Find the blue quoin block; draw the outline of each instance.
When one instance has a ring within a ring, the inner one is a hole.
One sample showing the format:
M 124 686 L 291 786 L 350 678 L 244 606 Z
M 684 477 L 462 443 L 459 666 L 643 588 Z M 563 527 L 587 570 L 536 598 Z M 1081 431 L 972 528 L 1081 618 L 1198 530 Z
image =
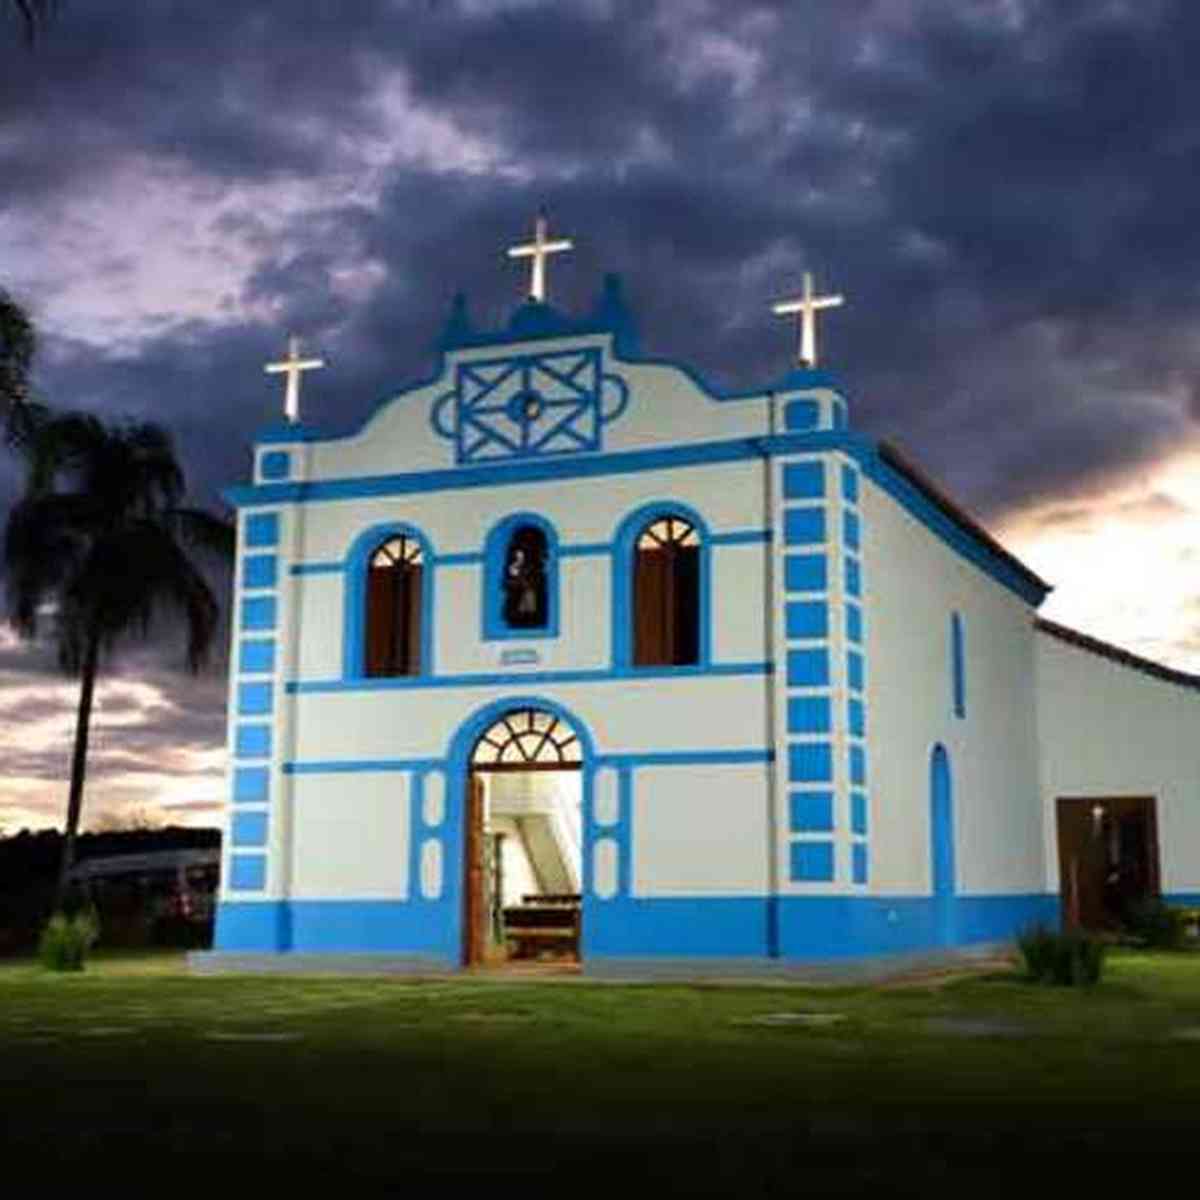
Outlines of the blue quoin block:
M 866 781 L 866 762 L 864 748 L 857 746 L 851 746 L 849 752 L 850 778 L 852 784 L 862 786 Z
M 245 546 L 253 547 L 267 547 L 277 545 L 279 540 L 279 517 L 277 513 L 261 513 L 249 515 L 246 519 L 244 537 Z
M 786 632 L 788 638 L 826 638 L 828 634 L 828 605 L 822 601 L 789 601 L 786 606 Z
M 867 845 L 860 843 L 855 843 L 852 847 L 852 881 L 857 884 L 864 884 L 868 882 L 868 856 Z
M 787 684 L 793 687 L 811 687 L 829 686 L 829 662 L 827 650 L 821 649 L 810 650 L 789 650 L 787 657 Z
M 267 715 L 272 711 L 273 699 L 273 688 L 271 683 L 267 682 L 239 683 L 238 690 L 238 715 Z
M 241 641 L 240 654 L 240 670 L 244 673 L 272 673 L 274 668 L 275 643 L 273 639 L 245 639 Z
M 803 462 L 784 464 L 783 483 L 784 496 L 789 499 L 820 498 L 825 495 L 825 472 L 824 463 L 820 461 Z
M 824 554 L 788 554 L 785 561 L 785 585 L 787 590 L 793 592 L 821 592 L 827 590 L 827 575 L 826 558 Z
M 859 498 L 859 487 L 858 472 L 851 466 L 843 464 L 842 469 L 842 487 L 844 499 L 850 503 L 857 503 Z
M 859 597 L 861 589 L 861 573 L 858 561 L 850 557 L 845 558 L 845 591 L 849 596 Z
M 266 812 L 239 812 L 234 815 L 231 827 L 232 844 L 236 846 L 263 847 L 267 842 L 268 820 Z
M 846 636 L 849 641 L 860 644 L 862 640 L 862 611 L 859 605 L 847 602 L 846 609 Z
M 852 689 L 862 691 L 864 684 L 864 674 L 863 657 L 861 653 L 852 650 L 847 652 L 847 670 L 848 686 Z
M 804 697 L 790 697 L 787 702 L 788 716 L 788 732 L 793 734 L 830 732 L 831 726 L 831 703 L 828 697 Z
M 276 599 L 270 595 L 243 598 L 241 608 L 241 629 L 246 630 L 274 630 L 276 623 Z
M 266 859 L 264 855 L 234 854 L 231 858 L 229 887 L 233 890 L 244 891 L 257 891 L 265 889 Z
M 791 880 L 797 882 L 821 882 L 832 881 L 834 877 L 834 847 L 832 842 L 826 841 L 793 842 L 790 848 Z
M 867 795 L 862 792 L 856 791 L 851 793 L 851 828 L 853 833 L 860 835 L 866 835 L 868 830 L 867 823 Z
M 846 546 L 851 549 L 858 550 L 860 546 L 860 520 L 856 513 L 848 511 L 843 513 L 843 539 Z
M 820 420 L 820 406 L 816 400 L 808 399 L 797 399 L 789 402 L 785 405 L 784 420 L 785 428 L 789 431 L 804 431 L 818 428 Z
M 820 544 L 826 540 L 826 529 L 825 512 L 822 507 L 811 507 L 801 508 L 791 507 L 785 510 L 785 542 L 789 545 Z
M 851 698 L 848 702 L 848 723 L 849 731 L 852 736 L 865 737 L 865 710 L 863 702 L 859 699 Z
M 802 792 L 792 791 L 789 797 L 790 819 L 790 827 L 793 832 L 823 832 L 832 831 L 834 827 L 833 804 L 833 793 L 826 791 Z
M 235 742 L 235 755 L 239 758 L 252 758 L 269 757 L 271 753 L 271 726 L 267 724 L 239 724 L 236 729 Z
M 789 781 L 794 783 L 823 782 L 831 782 L 833 777 L 833 757 L 831 744 L 827 742 L 814 742 L 810 743 L 793 743 L 788 746 L 789 764 Z
M 269 770 L 265 767 L 238 767 L 233 772 L 233 799 L 235 803 L 263 803 L 269 800 Z
M 290 453 L 283 451 L 270 451 L 262 454 L 260 461 L 260 477 L 266 480 L 276 480 L 289 478 L 291 458 Z
M 257 554 L 245 557 L 243 561 L 242 584 L 244 588 L 262 588 L 275 587 L 277 582 L 277 556 L 272 554 Z

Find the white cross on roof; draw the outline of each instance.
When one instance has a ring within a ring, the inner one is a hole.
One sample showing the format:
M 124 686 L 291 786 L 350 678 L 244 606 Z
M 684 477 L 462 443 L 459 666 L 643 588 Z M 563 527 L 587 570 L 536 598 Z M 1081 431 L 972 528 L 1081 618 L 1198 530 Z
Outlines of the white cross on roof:
M 807 271 L 803 275 L 803 296 L 773 304 L 773 312 L 778 315 L 800 314 L 800 341 L 798 351 L 798 359 L 802 366 L 815 367 L 817 362 L 816 345 L 816 314 L 818 310 L 843 305 L 844 299 L 843 295 L 817 296 L 813 295 L 813 275 Z
M 568 239 L 548 240 L 547 236 L 548 224 L 545 210 L 540 210 L 535 221 L 534 241 L 508 248 L 508 256 L 512 258 L 531 258 L 531 279 L 529 291 L 530 298 L 539 303 L 545 302 L 546 284 L 545 270 L 547 257 L 552 254 L 572 249 L 573 241 Z
M 286 384 L 284 408 L 285 418 L 292 423 L 299 421 L 299 394 L 300 376 L 303 371 L 325 367 L 324 359 L 301 359 L 299 352 L 299 338 L 292 335 L 289 339 L 288 357 L 280 362 L 267 364 L 264 369 L 266 373 L 282 373 L 286 375 Z

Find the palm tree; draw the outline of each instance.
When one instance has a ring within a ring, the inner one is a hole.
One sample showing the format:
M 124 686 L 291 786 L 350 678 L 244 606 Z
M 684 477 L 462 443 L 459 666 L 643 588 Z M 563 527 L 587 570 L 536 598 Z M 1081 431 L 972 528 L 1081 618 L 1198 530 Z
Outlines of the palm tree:
M 103 656 L 119 640 L 131 634 L 145 636 L 166 613 L 182 617 L 188 669 L 198 671 L 209 655 L 219 620 L 219 606 L 211 588 L 189 553 L 197 549 L 227 560 L 233 556 L 233 525 L 203 510 L 182 506 L 186 485 L 168 433 L 152 423 L 109 425 L 86 413 L 53 413 L 42 405 L 28 405 L 25 436 L 17 446 L 27 471 L 25 491 L 8 516 L 3 557 L 12 621 L 20 636 L 35 637 L 41 616 L 52 610 L 60 664 L 81 679 L 64 841 L 55 905 L 61 909 L 74 856 L 82 803 L 94 687 Z
M 20 440 L 26 406 L 30 400 L 29 377 L 36 346 L 36 339 L 32 323 L 20 306 L 4 288 L 0 287 L 0 419 L 10 440 Z
M 56 0 L 7 0 L 8 5 L 13 9 L 22 26 L 27 40 L 32 43 L 40 29 L 44 27 L 51 15 Z

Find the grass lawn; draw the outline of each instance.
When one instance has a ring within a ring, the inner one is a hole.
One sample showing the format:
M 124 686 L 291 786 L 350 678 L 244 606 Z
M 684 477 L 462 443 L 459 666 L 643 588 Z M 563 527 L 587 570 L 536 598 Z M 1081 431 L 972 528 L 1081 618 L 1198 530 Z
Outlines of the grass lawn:
M 0 963 L 0 1082 L 3 1164 L 40 1163 L 39 1180 L 113 1176 L 137 1193 L 162 1190 L 164 1168 L 174 1185 L 221 1178 L 249 1187 L 251 1160 L 276 1166 L 293 1181 L 395 1181 L 474 1181 L 486 1187 L 590 1186 L 625 1177 L 672 1195 L 933 1194 L 985 1183 L 1032 1192 L 1069 1183 L 1105 1190 L 1123 1179 L 1166 1181 L 1164 1172 L 1193 1159 L 1200 1114 L 1200 955 L 1122 953 L 1110 957 L 1104 984 L 1090 991 L 1033 986 L 1008 970 L 892 987 L 622 985 L 459 978 L 189 977 L 180 955 L 101 957 L 82 975 L 51 975 L 28 963 Z

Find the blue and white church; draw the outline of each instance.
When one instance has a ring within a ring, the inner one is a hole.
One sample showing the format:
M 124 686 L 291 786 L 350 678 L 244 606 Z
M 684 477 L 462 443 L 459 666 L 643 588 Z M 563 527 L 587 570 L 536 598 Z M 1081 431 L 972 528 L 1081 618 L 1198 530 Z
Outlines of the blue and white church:
M 258 438 L 251 482 L 231 488 L 239 539 L 228 724 L 229 774 L 216 942 L 206 964 L 374 962 L 426 972 L 546 955 L 607 975 L 769 970 L 930 955 L 1003 943 L 1031 921 L 1103 926 L 1146 895 L 1200 903 L 1200 682 L 1038 617 L 1048 587 L 893 448 L 854 431 L 843 387 L 817 365 L 815 316 L 842 299 L 805 292 L 776 311 L 799 314 L 802 341 L 796 369 L 750 391 L 720 392 L 687 366 L 642 354 L 618 279 L 608 277 L 590 314 L 568 316 L 546 301 L 547 255 L 570 248 L 538 220 L 534 241 L 509 252 L 531 263 L 531 288 L 504 329 L 478 330 L 456 299 L 434 378 L 383 401 L 356 433 L 332 438 L 298 419 L 299 373 L 323 364 L 298 353 L 269 368 L 287 375 L 287 421 Z

